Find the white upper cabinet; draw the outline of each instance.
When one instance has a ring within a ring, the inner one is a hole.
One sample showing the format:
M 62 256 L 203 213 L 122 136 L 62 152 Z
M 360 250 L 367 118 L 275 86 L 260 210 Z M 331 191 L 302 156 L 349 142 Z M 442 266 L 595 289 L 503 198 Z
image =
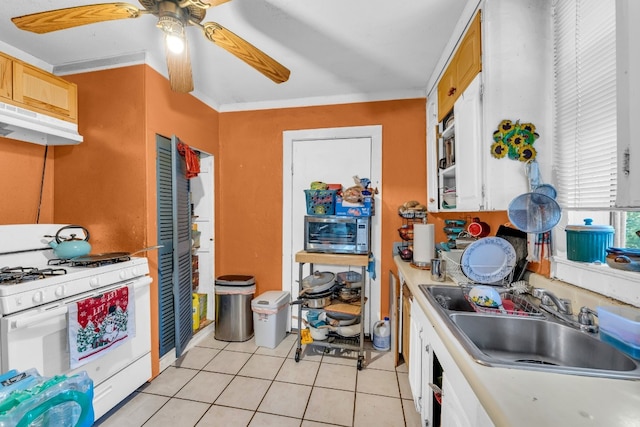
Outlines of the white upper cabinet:
M 507 210 L 509 204 L 516 196 L 529 191 L 523 162 L 506 157 L 499 159 L 492 157 L 493 134 L 502 120 L 534 124 L 540 137 L 534 143 L 545 182 L 550 182 L 552 152 L 551 102 L 552 78 L 551 69 L 552 49 L 550 33 L 550 4 L 525 0 L 486 0 L 481 3 L 481 71 L 457 98 L 453 107 L 455 171 L 449 169 L 450 163 L 439 160 L 445 157 L 449 111 L 443 111 L 435 100 L 440 99 L 435 89 L 429 94 L 427 107 L 428 121 L 427 144 L 428 204 L 431 211 L 462 211 Z M 455 207 L 443 200 L 444 190 L 451 190 L 454 184 L 456 192 Z M 434 116 L 440 119 L 440 135 L 436 135 L 431 109 L 438 111 Z M 476 13 L 461 18 L 473 23 Z M 453 52 L 443 52 L 443 57 L 450 57 Z M 439 90 L 447 84 L 437 84 Z M 460 38 L 460 34 L 454 34 L 453 38 Z M 439 188 L 435 192 L 434 181 Z
M 464 211 L 474 211 L 483 209 L 482 156 L 487 154 L 482 152 L 483 145 L 481 140 L 482 122 L 481 80 L 482 74 L 478 74 L 454 104 L 455 125 L 455 155 L 456 181 L 455 185 L 456 191 L 456 209 Z
M 458 97 L 453 106 L 453 111 L 445 116 L 444 121 L 436 126 L 432 136 L 437 144 L 428 144 L 428 157 L 439 159 L 435 165 L 430 164 L 428 170 L 435 173 L 428 174 L 428 207 L 433 211 L 477 211 L 483 209 L 483 198 L 481 136 L 482 114 L 481 87 L 481 74 L 478 74 Z

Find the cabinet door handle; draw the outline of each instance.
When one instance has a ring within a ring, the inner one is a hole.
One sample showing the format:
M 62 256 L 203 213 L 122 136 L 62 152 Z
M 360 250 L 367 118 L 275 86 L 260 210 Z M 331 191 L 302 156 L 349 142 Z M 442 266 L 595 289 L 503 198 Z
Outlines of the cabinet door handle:
M 448 92 L 448 96 L 450 96 L 454 95 L 457 89 L 455 88 L 457 87 L 451 87 Z

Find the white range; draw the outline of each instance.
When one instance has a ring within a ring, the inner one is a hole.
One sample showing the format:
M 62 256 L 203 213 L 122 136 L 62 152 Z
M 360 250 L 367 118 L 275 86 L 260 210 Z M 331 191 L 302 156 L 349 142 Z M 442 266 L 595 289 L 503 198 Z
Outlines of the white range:
M 19 225 L 0 225 L 0 373 L 13 369 L 20 371 L 35 368 L 43 377 L 86 371 L 94 383 L 94 412 L 98 419 L 143 384 L 151 377 L 150 294 L 149 287 L 151 280 L 147 259 L 142 257 L 131 257 L 121 253 L 113 257 L 104 254 L 86 257 L 96 260 L 78 263 L 57 260 L 53 249 L 48 246 L 49 237 L 68 224 L 17 224 Z M 93 355 L 89 361 L 73 370 L 68 331 L 70 320 L 69 312 L 80 302 L 106 295 L 121 295 L 123 287 L 134 293 L 129 299 L 132 321 L 128 338 L 102 354 Z

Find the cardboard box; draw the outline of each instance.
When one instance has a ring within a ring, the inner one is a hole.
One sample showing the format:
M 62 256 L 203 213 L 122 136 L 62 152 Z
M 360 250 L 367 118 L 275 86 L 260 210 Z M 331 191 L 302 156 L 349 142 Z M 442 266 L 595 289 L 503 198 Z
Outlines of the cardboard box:
M 375 213 L 375 208 L 374 199 L 371 197 L 366 197 L 363 203 L 355 203 L 345 202 L 341 196 L 337 196 L 336 198 L 335 215 L 342 216 L 373 216 Z

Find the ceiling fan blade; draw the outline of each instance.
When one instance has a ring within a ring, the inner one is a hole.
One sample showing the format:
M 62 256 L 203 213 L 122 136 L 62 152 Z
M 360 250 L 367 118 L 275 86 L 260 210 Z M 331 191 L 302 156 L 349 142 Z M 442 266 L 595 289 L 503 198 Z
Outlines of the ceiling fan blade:
M 192 76 L 192 70 L 187 41 L 185 37 L 184 42 L 184 48 L 182 52 L 177 54 L 169 50 L 165 42 L 165 50 L 170 84 L 172 91 L 183 93 L 188 93 L 194 90 L 194 86 Z
M 230 0 L 202 0 L 202 2 L 207 4 L 211 6 L 211 7 L 218 6 L 227 2 L 232 1 Z
M 66 29 L 99 22 L 129 18 L 137 18 L 143 11 L 131 5 L 124 3 L 109 3 L 105 4 L 97 4 L 53 10 L 21 16 L 12 18 L 12 22 L 20 29 L 40 34 L 60 30 Z
M 202 25 L 205 36 L 212 42 L 226 50 L 245 62 L 275 82 L 280 83 L 287 81 L 290 75 L 290 71 L 285 67 L 263 52 L 237 35 L 218 24 L 213 22 L 209 22 Z

